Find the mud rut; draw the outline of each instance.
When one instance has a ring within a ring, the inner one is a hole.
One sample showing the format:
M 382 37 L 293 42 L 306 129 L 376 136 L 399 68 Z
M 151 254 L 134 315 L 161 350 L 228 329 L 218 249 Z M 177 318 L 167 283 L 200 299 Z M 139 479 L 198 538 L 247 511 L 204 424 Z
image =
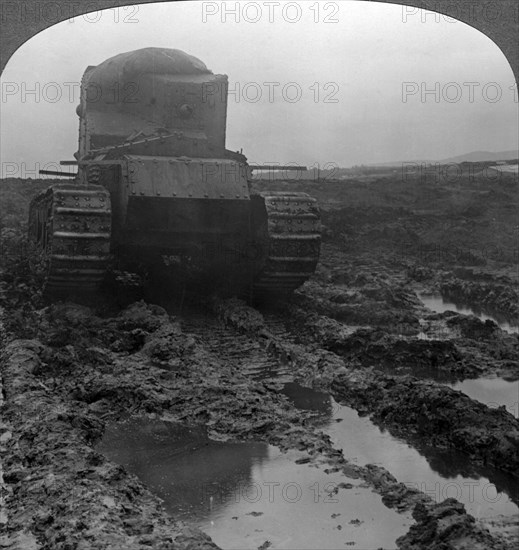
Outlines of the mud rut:
M 305 336 L 300 330 L 301 320 L 293 310 L 288 310 L 286 306 L 278 311 L 256 309 L 245 306 L 241 301 L 214 301 L 209 308 L 185 308 L 177 318 L 183 334 L 189 337 L 193 336 L 204 351 L 226 367 L 229 374 L 280 390 L 285 382 L 311 380 L 316 371 L 315 365 L 322 364 L 323 360 L 333 369 L 344 363 L 340 356 L 314 342 L 310 345 L 299 343 Z M 473 548 L 507 548 L 506 543 L 490 535 L 480 528 L 456 501 L 435 505 L 424 494 L 411 490 L 400 483 L 382 468 L 353 466 L 320 435 L 308 435 L 312 431 L 311 421 L 304 430 L 309 438 L 304 443 L 291 441 L 285 434 L 266 434 L 266 440 L 281 447 L 318 448 L 319 463 L 332 465 L 332 471 L 343 471 L 346 475 L 364 478 L 381 495 L 386 505 L 402 511 L 410 510 L 416 505 L 414 516 L 417 522 L 405 540 L 399 541 L 399 548 L 430 548 L 426 545 L 414 545 L 422 536 L 423 532 L 429 532 L 431 549 L 439 538 L 445 537 L 444 528 L 438 525 L 438 517 L 449 516 L 451 525 L 448 529 L 455 539 L 468 537 Z M 163 548 L 183 548 L 180 539 L 188 541 L 198 540 L 202 547 L 211 547 L 211 543 L 195 532 L 188 536 L 178 527 L 173 527 L 174 539 L 179 545 L 165 546 Z M 52 391 L 65 399 L 70 387 L 59 388 L 59 384 Z M 17 538 L 11 548 L 23 548 L 29 539 Z M 298 327 L 297 335 L 288 330 L 287 326 Z M 67 547 L 56 544 L 41 548 L 63 548 Z M 140 532 L 126 529 L 130 535 Z M 32 537 L 30 544 L 37 544 Z
M 241 318 L 229 320 L 219 307 L 202 310 L 184 310 L 179 317 L 183 332 L 191 334 L 200 340 L 209 352 L 231 366 L 231 369 L 256 381 L 261 381 L 281 389 L 285 383 L 296 381 L 305 384 L 312 381 L 316 364 L 322 361 L 323 356 L 332 357 L 332 362 L 335 366 L 344 360 L 328 348 L 316 345 L 315 340 L 308 344 L 300 344 L 305 338 L 304 332 L 291 332 L 287 327 L 301 327 L 301 321 L 293 304 L 281 303 L 277 310 L 261 308 L 252 309 L 252 313 L 258 313 L 261 318 L 261 327 L 253 327 Z M 436 523 L 435 514 L 451 516 L 452 524 L 457 524 L 460 538 L 467 537 L 474 549 L 490 544 L 496 547 L 506 548 L 509 544 L 498 537 L 492 540 L 468 519 L 463 508 L 452 499 L 444 510 L 444 503 L 433 506 L 434 512 L 417 513 L 414 518 L 422 523 L 421 529 Z M 418 502 L 418 509 L 429 499 L 403 488 L 392 475 L 381 481 L 388 472 L 382 468 L 383 473 L 377 472 L 376 468 L 370 472 L 355 472 L 382 494 L 387 506 L 396 507 L 402 512 L 410 509 Z M 416 548 L 429 547 L 421 545 L 420 527 L 414 526 L 408 540 L 397 541 L 400 548 L 414 548 L 414 536 L 419 542 Z M 438 534 L 440 539 L 446 535 L 438 533 L 430 538 L 433 548 Z M 509 534 L 515 542 L 514 527 L 509 527 Z M 309 363 L 313 364 L 311 374 L 304 367 Z M 334 397 L 341 398 L 340 388 Z M 249 316 L 251 308 L 246 306 Z M 372 273 L 376 273 L 376 269 L 371 268 Z M 346 468 L 344 472 L 353 473 Z M 243 306 L 237 305 L 238 311 Z M 511 430 L 515 427 L 512 421 Z
M 272 343 L 272 338 L 285 342 L 293 342 L 293 336 L 286 330 L 285 321 L 281 316 L 271 313 L 262 315 L 265 321 L 265 330 L 262 336 L 249 333 L 245 334 L 223 322 L 216 316 L 211 316 L 206 313 L 190 311 L 182 313 L 180 324 L 184 332 L 192 334 L 199 338 L 210 353 L 214 354 L 221 360 L 231 364 L 233 369 L 240 372 L 254 380 L 268 380 L 281 383 L 294 381 L 294 374 L 290 354 L 282 351 L 276 351 Z

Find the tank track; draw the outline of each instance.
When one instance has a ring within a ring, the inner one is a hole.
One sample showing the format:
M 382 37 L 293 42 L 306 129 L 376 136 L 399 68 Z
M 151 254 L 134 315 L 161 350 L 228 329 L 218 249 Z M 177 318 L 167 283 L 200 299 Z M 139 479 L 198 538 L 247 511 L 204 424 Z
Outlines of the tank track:
M 96 290 L 104 277 L 110 256 L 111 218 L 111 208 L 109 192 L 103 186 L 93 185 L 56 184 L 34 198 L 30 205 L 29 224 L 29 237 L 41 247 L 46 269 L 44 291 L 46 295 L 79 294 Z
M 264 221 L 259 229 L 258 238 L 266 243 L 262 269 L 254 278 L 253 286 L 255 293 L 261 294 L 278 293 L 289 293 L 304 283 L 314 272 L 319 259 L 321 236 L 320 214 L 316 199 L 303 192 L 264 192 L 251 197 L 256 202 L 255 211 L 263 210 Z

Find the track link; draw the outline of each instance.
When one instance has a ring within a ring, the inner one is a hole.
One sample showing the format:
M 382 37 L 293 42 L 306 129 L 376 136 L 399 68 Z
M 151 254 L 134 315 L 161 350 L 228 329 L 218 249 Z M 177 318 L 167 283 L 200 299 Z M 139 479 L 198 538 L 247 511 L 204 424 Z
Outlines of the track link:
M 316 199 L 303 192 L 265 192 L 253 197 L 266 220 L 261 226 L 259 238 L 267 242 L 268 251 L 261 272 L 255 277 L 254 288 L 257 293 L 289 293 L 304 283 L 314 272 L 319 258 L 321 235 L 320 215 Z
M 56 184 L 34 199 L 30 207 L 30 237 L 39 244 L 43 252 L 46 264 L 45 294 L 65 294 L 95 291 L 104 277 L 110 255 L 111 217 L 110 194 L 103 186 L 87 185 Z

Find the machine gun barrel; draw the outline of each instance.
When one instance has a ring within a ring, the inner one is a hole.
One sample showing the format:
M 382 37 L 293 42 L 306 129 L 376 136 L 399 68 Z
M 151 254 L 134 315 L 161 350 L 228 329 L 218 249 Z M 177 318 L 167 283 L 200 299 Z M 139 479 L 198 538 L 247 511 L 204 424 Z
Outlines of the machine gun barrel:
M 69 173 L 57 171 L 45 170 L 39 170 L 39 174 L 42 175 L 49 175 L 65 177 L 69 177 L 74 178 L 78 174 L 74 173 Z
M 282 165 L 250 165 L 251 170 L 262 170 L 283 171 L 287 170 L 298 171 L 307 171 L 307 167 L 305 166 Z

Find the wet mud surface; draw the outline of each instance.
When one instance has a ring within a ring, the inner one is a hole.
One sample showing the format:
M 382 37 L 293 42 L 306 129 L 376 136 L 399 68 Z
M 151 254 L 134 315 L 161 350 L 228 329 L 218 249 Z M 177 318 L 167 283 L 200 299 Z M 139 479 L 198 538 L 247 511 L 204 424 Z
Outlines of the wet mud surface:
M 454 473 L 487 480 L 516 504 L 519 460 L 519 425 L 508 393 L 485 404 L 486 394 L 457 391 L 450 386 L 472 380 L 519 380 L 519 338 L 498 324 L 517 325 L 517 257 L 513 218 L 517 210 L 517 187 L 513 181 L 460 183 L 451 188 L 400 181 L 264 183 L 268 187 L 308 191 L 321 202 L 324 220 L 322 255 L 315 276 L 290 298 L 251 306 L 240 300 L 205 296 L 156 300 L 145 299 L 128 304 L 105 295 L 82 305 L 71 301 L 48 304 L 41 299 L 41 278 L 35 256 L 25 239 L 27 203 L 47 182 L 2 181 L 2 204 L 0 300 L 2 323 L 0 456 L 2 480 L 1 545 L 11 549 L 206 548 L 220 547 L 296 548 L 306 541 L 295 537 L 301 515 L 274 528 L 273 521 L 287 501 L 263 502 L 263 510 L 240 502 L 233 508 L 220 492 L 206 491 L 212 480 L 223 479 L 221 486 L 235 486 L 240 467 L 225 457 L 227 448 L 251 448 L 244 474 L 257 482 L 332 483 L 339 497 L 359 485 L 382 529 L 368 528 L 359 500 L 343 498 L 341 510 L 329 511 L 321 539 L 306 539 L 308 548 L 343 544 L 356 548 L 451 549 L 514 548 L 519 539 L 515 516 L 473 517 L 461 502 L 444 494 L 441 499 L 393 474 L 391 466 L 357 462 L 353 448 L 337 443 L 322 426 L 330 396 L 434 461 L 430 448 L 448 454 L 436 459 L 438 470 L 456 453 L 458 466 L 444 473 L 447 480 Z M 419 297 L 438 295 L 486 314 L 484 319 L 454 311 L 434 312 Z M 201 457 L 190 474 L 205 487 L 203 495 L 187 491 L 181 480 L 196 457 Z M 269 478 L 250 474 L 258 453 L 277 466 Z M 210 496 L 220 498 L 218 520 L 206 514 Z M 143 435 L 131 443 L 120 435 L 121 425 Z M 146 451 L 155 448 L 159 466 L 154 470 Z

